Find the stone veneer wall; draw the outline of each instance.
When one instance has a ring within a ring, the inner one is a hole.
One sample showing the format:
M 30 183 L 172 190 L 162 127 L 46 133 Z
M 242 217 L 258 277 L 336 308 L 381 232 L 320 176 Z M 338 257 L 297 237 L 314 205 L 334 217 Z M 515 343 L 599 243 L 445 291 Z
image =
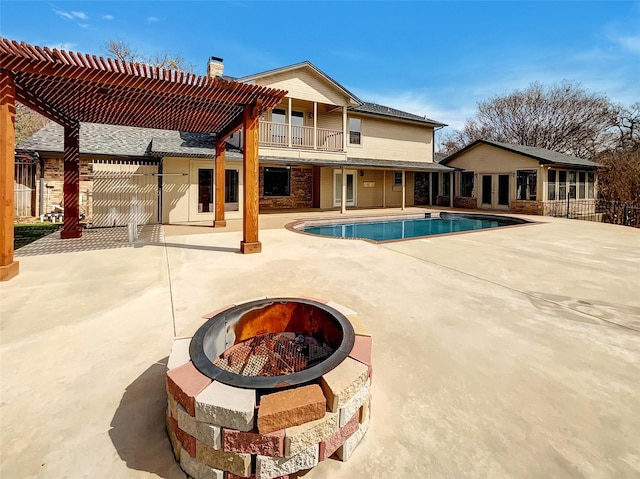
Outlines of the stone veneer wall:
M 352 325 L 355 333 L 355 343 L 349 357 L 336 367 L 319 378 L 318 383 L 265 393 L 231 386 L 210 379 L 199 372 L 190 360 L 189 352 L 190 338 L 175 340 L 167 366 L 167 430 L 176 460 L 188 476 L 194 479 L 223 479 L 246 478 L 264 479 L 285 478 L 301 470 L 309 469 L 333 455 L 344 462 L 349 459 L 369 428 L 372 371 L 371 350 L 372 339 L 362 322 L 354 312 L 336 303 L 310 298 L 343 312 Z M 231 305 L 203 316 L 206 320 L 235 305 Z
M 313 168 L 298 168 L 292 167 L 290 170 L 290 196 L 272 197 L 264 197 L 264 167 L 260 167 L 259 172 L 259 183 L 260 193 L 259 206 L 261 209 L 296 208 L 312 208 Z
M 477 209 L 477 198 L 473 197 L 459 197 L 454 197 L 454 202 L 453 206 L 457 208 Z
M 509 211 L 513 213 L 525 214 L 532 215 L 544 215 L 544 203 L 540 201 L 516 200 L 511 200 Z
M 43 155 L 44 167 L 44 182 L 54 188 L 46 188 L 43 195 L 45 204 L 43 206 L 44 213 L 50 212 L 50 204 L 59 204 L 64 207 L 63 191 L 64 177 L 64 166 L 62 157 L 47 157 Z M 88 199 L 87 191 L 91 192 L 93 189 L 93 182 L 89 176 L 83 176 L 93 174 L 92 160 L 86 159 L 80 159 L 80 194 L 83 195 L 83 206 L 87 205 Z M 34 215 L 38 215 L 39 210 L 40 192 L 40 185 L 41 169 L 39 161 L 37 165 L 35 184 L 35 199 L 36 203 Z M 81 207 L 81 212 L 87 214 L 88 212 Z

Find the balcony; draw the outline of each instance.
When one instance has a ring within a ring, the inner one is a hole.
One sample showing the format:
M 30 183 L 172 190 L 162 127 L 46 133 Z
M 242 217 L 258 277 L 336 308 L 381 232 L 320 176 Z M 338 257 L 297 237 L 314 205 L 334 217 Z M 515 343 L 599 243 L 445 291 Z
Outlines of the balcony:
M 264 146 L 289 147 L 294 148 L 314 149 L 326 151 L 343 151 L 343 132 L 339 130 L 333 130 L 321 128 L 315 128 L 307 126 L 299 126 L 291 125 L 291 138 L 289 138 L 289 125 L 284 123 L 260 121 L 259 126 L 259 145 Z

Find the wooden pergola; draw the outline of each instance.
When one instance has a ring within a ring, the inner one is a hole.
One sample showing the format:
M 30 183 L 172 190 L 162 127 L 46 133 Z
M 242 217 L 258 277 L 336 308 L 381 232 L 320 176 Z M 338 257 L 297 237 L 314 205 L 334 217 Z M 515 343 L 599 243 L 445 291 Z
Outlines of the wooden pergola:
M 65 214 L 60 238 L 77 238 L 83 234 L 79 224 L 79 131 L 81 122 L 87 122 L 216 134 L 216 199 L 214 226 L 225 226 L 224 211 L 224 182 L 225 158 L 225 139 L 242 126 L 245 132 L 244 163 L 244 191 L 243 236 L 240 247 L 243 253 L 261 252 L 261 244 L 258 240 L 258 119 L 260 114 L 278 104 L 287 92 L 260 86 L 172 71 L 134 63 L 125 63 L 96 56 L 49 49 L 0 38 L 0 280 L 8 280 L 18 274 L 18 263 L 13 258 L 15 111 L 15 101 L 20 102 L 64 127 L 64 182 L 63 191 Z

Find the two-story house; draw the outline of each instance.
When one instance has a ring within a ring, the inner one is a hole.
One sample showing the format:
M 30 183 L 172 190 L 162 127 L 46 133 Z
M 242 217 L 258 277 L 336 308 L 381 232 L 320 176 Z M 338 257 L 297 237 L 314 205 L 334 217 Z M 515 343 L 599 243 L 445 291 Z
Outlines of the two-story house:
M 445 124 L 392 108 L 362 101 L 309 61 L 233 80 L 289 91 L 283 101 L 259 120 L 260 209 L 300 208 L 333 209 L 391 207 L 448 203 L 452 193 L 450 168 L 434 162 L 434 131 Z M 230 219 L 242 215 L 242 130 L 228 138 L 224 178 L 215 178 L 215 139 L 205 135 L 104 125 L 82 124 L 80 146 L 82 166 L 81 197 L 86 216 L 96 226 L 126 225 L 134 214 L 138 223 L 172 223 L 209 221 L 215 218 L 215 189 L 219 181 L 225 181 L 225 215 Z M 49 211 L 50 205 L 61 203 L 62 128 L 52 123 L 18 146 L 19 150 L 37 152 L 40 158 L 34 174 L 42 178 L 35 188 L 45 188 L 46 196 L 35 191 L 34 215 Z M 212 57 L 207 68 L 210 76 L 223 75 L 223 60 Z

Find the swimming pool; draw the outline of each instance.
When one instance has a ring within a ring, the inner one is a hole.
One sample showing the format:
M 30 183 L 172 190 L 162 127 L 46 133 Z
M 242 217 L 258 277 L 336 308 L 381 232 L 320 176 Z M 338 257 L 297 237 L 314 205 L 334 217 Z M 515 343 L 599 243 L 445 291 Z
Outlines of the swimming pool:
M 392 241 L 429 236 L 471 231 L 531 223 L 523 219 L 493 215 L 448 213 L 442 212 L 437 216 L 433 216 L 429 213 L 409 216 L 388 218 L 362 218 L 354 220 L 336 222 L 335 220 L 322 222 L 317 220 L 305 221 L 295 229 L 309 234 L 332 237 L 356 239 L 366 239 L 378 242 Z

